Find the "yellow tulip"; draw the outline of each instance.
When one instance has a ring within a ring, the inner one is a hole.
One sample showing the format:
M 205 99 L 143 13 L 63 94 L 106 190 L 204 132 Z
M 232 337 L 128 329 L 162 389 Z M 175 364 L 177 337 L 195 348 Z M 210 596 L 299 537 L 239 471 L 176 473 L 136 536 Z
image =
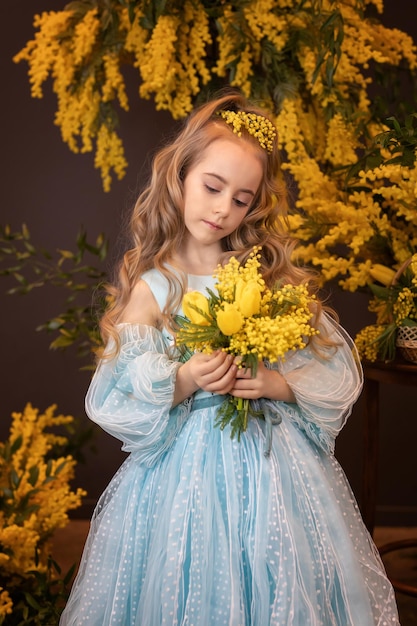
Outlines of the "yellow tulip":
M 374 279 L 386 286 L 390 286 L 395 277 L 396 273 L 393 269 L 390 268 L 381 264 L 374 264 L 369 271 L 370 276 Z
M 239 279 L 236 285 L 235 298 L 235 303 L 238 307 L 244 317 L 250 317 L 259 313 L 260 312 L 261 298 L 261 287 L 257 281 L 253 280 L 247 282 L 242 279 Z
M 225 335 L 229 336 L 234 334 L 241 330 L 244 322 L 243 316 L 235 304 L 225 303 L 223 310 L 219 310 L 216 317 L 218 326 L 221 332 Z
M 209 326 L 210 322 L 203 314 L 209 315 L 208 299 L 201 293 L 197 291 L 193 291 L 185 294 L 183 298 L 182 305 L 184 315 L 194 324 Z M 203 312 L 201 314 L 196 308 Z

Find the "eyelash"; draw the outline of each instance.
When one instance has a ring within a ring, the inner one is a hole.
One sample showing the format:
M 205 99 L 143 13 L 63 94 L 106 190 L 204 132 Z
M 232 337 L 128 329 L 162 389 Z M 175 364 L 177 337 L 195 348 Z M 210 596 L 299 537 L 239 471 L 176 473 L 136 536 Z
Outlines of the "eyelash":
M 249 204 L 238 199 L 234 199 L 234 201 L 237 207 L 240 208 L 245 208 L 249 206 Z M 219 190 L 210 186 L 206 184 L 205 186 L 207 190 L 210 194 L 214 194 L 219 193 Z

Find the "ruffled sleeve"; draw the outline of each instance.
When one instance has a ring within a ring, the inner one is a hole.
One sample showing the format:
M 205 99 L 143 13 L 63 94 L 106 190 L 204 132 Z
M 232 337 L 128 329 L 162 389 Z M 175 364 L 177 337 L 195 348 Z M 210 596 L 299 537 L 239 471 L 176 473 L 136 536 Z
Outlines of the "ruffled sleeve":
M 278 367 L 296 397 L 296 404 L 288 406 L 288 416 L 319 446 L 327 452 L 333 453 L 337 436 L 345 424 L 361 391 L 363 382 L 362 368 L 353 341 L 343 329 L 326 315 L 323 315 L 322 330 L 338 343 L 337 349 L 328 351 L 328 358 L 320 358 L 309 347 L 293 353 Z
M 174 394 L 176 374 L 181 363 L 169 358 L 167 354 L 168 341 L 157 329 L 150 326 L 125 324 L 120 326 L 121 349 L 117 358 L 112 361 L 103 360 L 96 370 L 86 396 L 86 411 L 91 420 L 98 424 L 102 429 L 123 442 L 123 450 L 130 452 L 139 452 L 141 461 L 147 465 L 152 465 L 170 446 L 188 415 L 189 409 L 187 401 L 171 409 Z

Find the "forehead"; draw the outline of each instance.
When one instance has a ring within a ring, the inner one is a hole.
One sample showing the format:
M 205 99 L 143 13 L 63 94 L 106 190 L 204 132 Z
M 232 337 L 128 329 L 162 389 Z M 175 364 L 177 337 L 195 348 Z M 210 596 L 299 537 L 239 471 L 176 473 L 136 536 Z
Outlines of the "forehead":
M 213 177 L 235 190 L 246 190 L 253 194 L 258 190 L 263 176 L 263 162 L 258 150 L 248 142 L 232 137 L 215 139 L 202 151 L 197 161 L 190 169 L 186 178 L 194 180 L 198 185 L 198 179 L 202 176 Z
M 195 162 L 195 166 L 200 165 L 210 165 L 217 168 L 228 168 L 238 165 L 243 168 L 248 166 L 253 167 L 258 170 L 263 168 L 263 160 L 259 150 L 249 142 L 237 136 L 232 135 L 229 137 L 222 137 L 216 138 L 207 146 L 201 150 Z

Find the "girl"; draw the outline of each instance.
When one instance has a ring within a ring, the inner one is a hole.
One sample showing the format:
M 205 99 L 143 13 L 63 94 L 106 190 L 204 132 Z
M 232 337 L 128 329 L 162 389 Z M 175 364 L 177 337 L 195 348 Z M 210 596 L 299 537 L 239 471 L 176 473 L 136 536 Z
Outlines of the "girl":
M 111 289 L 112 306 L 103 317 L 101 327 L 106 349 L 87 393 L 86 410 L 91 419 L 123 442 L 123 449 L 130 454 L 100 499 L 94 514 L 80 567 L 60 625 L 117 626 L 352 626 L 399 625 L 394 595 L 374 545 L 362 521 L 347 481 L 333 454 L 335 440 L 361 390 L 362 378 L 351 339 L 318 303 L 313 324 L 321 331 L 306 347 L 273 364 L 260 362 L 255 376 L 239 367 L 234 357 L 221 351 L 209 355 L 196 352 L 183 364 L 176 351 L 174 318 L 186 290 L 214 289 L 213 271 L 232 254 L 243 263 L 255 246 L 261 246 L 262 273 L 268 287 L 281 279 L 294 285 L 312 278 L 290 261 L 294 245 L 281 226 L 286 198 L 280 178 L 276 130 L 266 114 L 235 94 L 227 94 L 195 110 L 174 142 L 160 151 L 154 161 L 151 182 L 138 199 L 131 220 L 131 248 L 124 256 L 116 285 Z M 267 433 L 265 421 L 254 417 L 239 440 L 214 425 L 219 404 L 228 393 L 244 399 L 265 399 L 274 415 L 269 454 L 264 455 Z

